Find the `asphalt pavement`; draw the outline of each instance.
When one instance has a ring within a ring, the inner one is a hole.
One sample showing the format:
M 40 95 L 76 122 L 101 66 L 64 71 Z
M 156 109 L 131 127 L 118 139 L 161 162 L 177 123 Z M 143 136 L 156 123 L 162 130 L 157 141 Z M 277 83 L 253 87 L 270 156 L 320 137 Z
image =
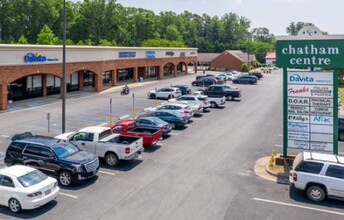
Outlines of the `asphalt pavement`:
M 285 184 L 281 184 L 276 180 L 261 177 L 255 168 L 259 159 L 268 156 L 273 148 L 278 153 L 282 153 L 282 71 L 273 71 L 258 82 L 258 85 L 237 85 L 242 91 L 242 101 L 227 102 L 225 109 L 214 109 L 200 117 L 195 119 L 184 129 L 175 130 L 159 145 L 146 148 L 142 159 L 121 163 L 117 168 L 109 168 L 102 163 L 97 178 L 82 184 L 62 189 L 56 200 L 34 211 L 25 211 L 18 215 L 11 214 L 7 208 L 0 206 L 0 219 L 144 219 L 263 219 L 344 219 L 344 202 L 328 200 L 320 204 L 310 202 L 303 193 L 295 191 Z M 120 96 L 118 90 L 81 97 L 67 99 L 67 112 L 66 131 L 75 131 L 85 126 L 107 124 L 110 110 L 109 99 L 113 99 L 112 109 L 115 118 L 131 113 L 133 102 L 132 96 Z M 16 133 L 30 130 L 38 134 L 47 134 L 47 113 L 51 113 L 51 135 L 57 135 L 61 130 L 61 101 L 57 100 L 48 104 L 37 107 L 24 108 L 0 114 L 0 152 L 4 152 L 9 142 L 8 137 Z M 189 75 L 166 80 L 152 82 L 131 88 L 131 93 L 135 93 L 135 105 L 138 113 L 147 107 L 154 105 L 154 100 L 147 99 L 147 92 L 155 88 L 172 84 L 190 84 L 195 75 Z

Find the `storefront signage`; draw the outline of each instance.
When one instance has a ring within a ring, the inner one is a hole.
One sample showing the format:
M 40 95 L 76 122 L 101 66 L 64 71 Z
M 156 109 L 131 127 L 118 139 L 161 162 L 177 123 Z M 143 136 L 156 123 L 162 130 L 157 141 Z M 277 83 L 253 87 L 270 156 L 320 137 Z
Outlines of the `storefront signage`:
M 155 58 L 155 51 L 153 50 L 147 50 L 146 53 L 146 58 Z
M 342 66 L 344 61 L 344 40 L 314 40 L 316 41 L 296 40 L 292 41 L 285 40 L 287 41 L 276 41 L 276 52 L 277 58 L 276 65 L 280 67 L 317 67 L 336 68 Z
M 175 53 L 172 51 L 166 51 L 165 55 L 168 56 L 174 56 Z
M 186 56 L 185 52 L 181 52 L 180 55 L 180 57 L 185 57 Z
M 287 130 L 288 148 L 294 148 L 306 150 L 333 151 L 334 117 L 334 106 L 333 93 L 334 89 L 333 84 L 333 72 L 287 72 L 287 118 Z
M 37 62 L 51 62 L 58 61 L 58 59 L 56 58 L 47 58 L 47 57 L 40 54 L 40 52 L 37 52 L 35 53 L 30 52 L 28 53 L 24 56 L 24 62 L 28 63 Z
M 128 51 L 130 52 L 125 51 L 121 51 L 120 53 L 119 51 L 119 58 L 132 58 L 136 57 L 136 52 Z

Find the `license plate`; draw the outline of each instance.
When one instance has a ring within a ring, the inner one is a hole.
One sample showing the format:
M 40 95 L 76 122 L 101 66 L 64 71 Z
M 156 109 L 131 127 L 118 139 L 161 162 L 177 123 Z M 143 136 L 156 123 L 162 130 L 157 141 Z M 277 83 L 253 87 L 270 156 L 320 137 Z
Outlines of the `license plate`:
M 47 195 L 51 193 L 51 189 L 50 189 L 46 191 L 45 190 L 45 195 Z

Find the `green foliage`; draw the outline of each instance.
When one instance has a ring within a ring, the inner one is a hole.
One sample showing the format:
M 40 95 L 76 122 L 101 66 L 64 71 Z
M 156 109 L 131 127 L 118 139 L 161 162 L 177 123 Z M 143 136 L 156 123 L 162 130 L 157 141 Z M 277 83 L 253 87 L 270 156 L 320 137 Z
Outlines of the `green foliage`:
M 115 46 L 118 44 L 114 41 L 110 42 L 110 41 L 102 39 L 99 41 L 99 45 L 102 46 Z
M 248 72 L 248 65 L 245 63 L 243 63 L 241 67 L 241 71 L 244 72 Z
M 186 47 L 186 46 L 183 42 L 179 41 L 172 41 L 165 39 L 150 39 L 143 41 L 141 44 L 142 47 Z
M 312 23 L 306 22 L 307 23 L 303 22 L 296 22 L 298 23 L 293 22 L 286 28 L 286 32 L 290 35 L 297 35 L 297 34 L 301 28 L 305 27 L 303 26 L 313 25 Z
M 24 35 L 20 35 L 22 36 L 18 39 L 18 44 L 28 44 L 28 42 Z
M 60 40 L 56 37 L 52 30 L 50 29 L 48 25 L 44 25 L 37 37 L 37 44 L 48 45 L 50 45 L 61 44 Z

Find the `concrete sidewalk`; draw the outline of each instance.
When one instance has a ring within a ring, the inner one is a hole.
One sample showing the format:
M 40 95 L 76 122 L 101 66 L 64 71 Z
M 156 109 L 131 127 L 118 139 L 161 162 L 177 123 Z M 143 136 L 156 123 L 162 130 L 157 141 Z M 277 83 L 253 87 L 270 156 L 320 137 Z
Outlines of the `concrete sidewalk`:
M 6 110 L 0 111 L 0 115 L 2 113 L 21 110 L 23 109 L 32 108 L 39 106 L 41 106 L 52 103 L 61 102 L 62 102 L 62 100 L 59 93 L 54 95 L 50 95 L 45 97 L 40 97 L 23 100 L 17 101 L 10 103 L 8 103 L 8 109 Z M 119 85 L 107 88 L 100 92 L 84 91 L 76 91 L 67 93 L 66 98 L 66 100 L 80 98 L 90 96 L 88 97 L 94 96 L 100 94 L 106 94 L 120 91 L 124 85 L 125 84 L 119 84 Z M 153 81 L 140 82 L 128 84 L 128 85 L 130 89 L 139 87 L 152 84 L 159 82 L 158 80 L 151 80 Z
M 273 166 L 269 166 L 269 164 L 270 156 L 266 157 L 263 157 L 258 159 L 255 164 L 254 168 L 255 174 L 267 180 L 275 182 L 280 184 L 284 184 L 289 185 L 289 172 L 290 168 L 288 166 L 284 165 L 276 165 L 274 162 Z

